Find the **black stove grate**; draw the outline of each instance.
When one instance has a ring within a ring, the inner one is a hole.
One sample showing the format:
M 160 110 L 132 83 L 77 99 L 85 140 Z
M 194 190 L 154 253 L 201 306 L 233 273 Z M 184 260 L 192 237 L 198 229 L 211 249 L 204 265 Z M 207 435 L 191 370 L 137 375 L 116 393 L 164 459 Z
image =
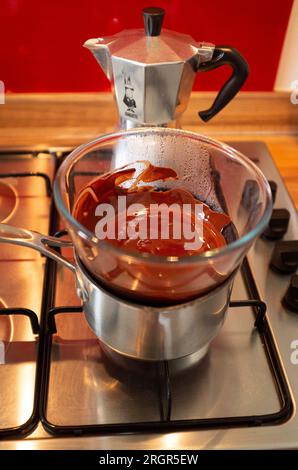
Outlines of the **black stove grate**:
M 44 378 L 41 400 L 42 406 L 41 418 L 43 425 L 48 432 L 54 435 L 67 435 L 71 436 L 112 433 L 149 431 L 153 432 L 174 431 L 192 429 L 201 429 L 243 427 L 279 424 L 285 421 L 290 417 L 293 408 L 291 398 L 274 343 L 270 333 L 266 317 L 266 307 L 263 301 L 252 299 L 230 302 L 230 308 L 245 307 L 253 308 L 256 313 L 255 326 L 261 335 L 268 359 L 276 384 L 281 405 L 280 411 L 273 413 L 260 415 L 199 419 L 171 420 L 172 397 L 171 392 L 171 379 L 167 360 L 156 364 L 158 381 L 157 385 L 159 392 L 160 421 L 85 425 L 58 425 L 50 422 L 46 416 L 51 359 L 52 335 L 57 332 L 55 320 L 55 314 L 83 313 L 82 308 L 73 306 L 52 308 L 48 311 L 46 339 L 47 345 L 47 353 L 46 360 L 43 366 Z
M 0 315 L 20 315 L 28 317 L 31 324 L 32 332 L 34 335 L 38 336 L 38 343 L 35 379 L 34 396 L 31 416 L 27 421 L 18 426 L 7 428 L 1 428 L 1 422 L 0 425 L 0 439 L 3 438 L 22 437 L 32 432 L 39 422 L 39 400 L 41 383 L 42 360 L 40 338 L 41 340 L 41 331 L 36 313 L 29 309 L 19 307 L 21 308 L 0 308 Z M 0 173 L 0 179 L 15 178 L 30 178 L 35 177 L 44 179 L 45 185 L 46 193 L 49 198 L 52 196 L 52 190 L 51 179 L 46 173 L 40 172 L 10 172 L 6 173 Z M 5 155 L 26 155 L 34 157 L 38 155 L 41 152 L 21 151 L 6 151 L 0 152 L 0 156 Z M 48 150 L 42 153 L 49 153 Z
M 31 415 L 27 421 L 18 426 L 11 427 L 7 428 L 0 428 L 0 438 L 11 438 L 17 436 L 25 436 L 34 430 L 38 423 L 39 419 L 39 399 L 41 383 L 41 379 L 40 375 L 41 369 L 36 363 L 34 393 L 33 406 Z M 0 308 L 0 315 L 19 315 L 26 316 L 29 320 L 31 324 L 32 333 L 37 336 L 40 331 L 38 319 L 36 313 L 29 309 L 23 308 Z M 38 340 L 38 345 L 37 358 L 39 353 L 40 344 Z
M 52 196 L 52 190 L 51 181 L 48 175 L 42 172 L 22 172 L 20 173 L 10 172 L 8 173 L 2 173 L 0 174 L 0 178 L 6 179 L 9 178 L 15 178 L 15 177 L 19 178 L 38 177 L 43 179 L 44 180 L 47 194 L 48 198 Z

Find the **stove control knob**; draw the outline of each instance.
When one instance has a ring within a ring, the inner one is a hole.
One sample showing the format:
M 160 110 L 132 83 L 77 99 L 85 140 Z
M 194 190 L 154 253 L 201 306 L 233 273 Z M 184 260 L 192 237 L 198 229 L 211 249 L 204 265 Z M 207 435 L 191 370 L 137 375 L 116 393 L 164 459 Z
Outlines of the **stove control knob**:
M 270 240 L 280 240 L 284 236 L 287 231 L 289 223 L 290 217 L 290 212 L 286 209 L 273 209 L 271 218 L 267 227 L 263 234 L 263 236 Z
M 294 275 L 293 275 L 291 279 L 290 284 L 283 299 L 284 306 L 290 310 L 296 312 L 298 312 L 298 275 L 296 274 Z
M 297 269 L 298 265 L 298 240 L 292 240 L 290 241 L 278 241 L 275 245 L 272 256 L 270 264 L 270 268 L 281 273 L 288 274 L 294 273 Z
M 275 203 L 277 190 L 277 185 L 275 181 L 271 180 L 268 181 L 271 191 L 273 204 Z

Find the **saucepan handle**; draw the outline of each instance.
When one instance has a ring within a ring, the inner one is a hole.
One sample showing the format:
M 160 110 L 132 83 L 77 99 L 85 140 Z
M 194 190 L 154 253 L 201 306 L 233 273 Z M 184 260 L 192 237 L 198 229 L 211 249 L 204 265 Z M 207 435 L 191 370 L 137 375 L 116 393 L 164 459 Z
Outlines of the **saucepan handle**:
M 7 224 L 0 223 L 0 243 L 8 243 L 28 247 L 34 249 L 56 261 L 69 269 L 76 274 L 76 266 L 52 248 L 50 247 L 73 247 L 72 242 L 53 237 L 48 235 L 44 235 L 37 232 L 15 227 Z

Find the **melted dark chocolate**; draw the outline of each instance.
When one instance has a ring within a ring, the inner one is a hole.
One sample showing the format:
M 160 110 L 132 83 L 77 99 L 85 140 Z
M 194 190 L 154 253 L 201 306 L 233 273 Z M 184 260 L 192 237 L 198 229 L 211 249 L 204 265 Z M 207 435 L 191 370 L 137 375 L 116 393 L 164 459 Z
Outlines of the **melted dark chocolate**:
M 145 168 L 135 177 L 136 168 L 123 168 L 102 176 L 91 182 L 80 194 L 76 202 L 73 213 L 74 217 L 84 226 L 94 233 L 99 218 L 95 214 L 96 207 L 100 204 L 107 203 L 114 207 L 115 213 L 116 238 L 107 238 L 110 244 L 131 252 L 145 252 L 153 255 L 168 256 L 189 256 L 224 246 L 226 241 L 221 231 L 232 221 L 226 214 L 213 211 L 204 203 L 197 200 L 189 191 L 179 188 L 162 190 L 146 185 L 139 184 L 174 179 L 178 179 L 175 171 L 169 168 L 159 167 L 154 166 L 147 162 L 137 162 L 144 164 Z M 150 224 L 155 217 L 158 228 L 158 239 L 153 239 L 149 236 L 143 239 L 133 239 L 127 236 L 127 230 L 124 226 L 126 236 L 122 240 L 117 237 L 118 231 L 117 208 L 118 197 L 125 195 L 127 207 L 133 204 L 142 204 L 146 211 L 136 212 L 131 215 L 126 215 L 127 226 L 131 221 L 139 225 L 146 218 L 147 233 L 150 234 Z M 195 212 L 194 208 L 197 203 L 202 204 L 204 216 L 203 221 L 203 237 L 201 246 L 196 249 L 185 249 L 185 243 L 189 241 L 183 235 L 183 229 L 179 239 L 174 239 L 172 235 L 174 223 L 182 225 L 181 212 L 183 204 L 189 204 L 191 208 L 189 223 L 189 228 L 194 234 L 195 226 Z M 161 238 L 162 214 L 159 212 L 155 215 L 150 212 L 150 204 L 165 204 L 169 206 L 175 203 L 177 210 L 170 213 L 169 224 L 169 239 Z

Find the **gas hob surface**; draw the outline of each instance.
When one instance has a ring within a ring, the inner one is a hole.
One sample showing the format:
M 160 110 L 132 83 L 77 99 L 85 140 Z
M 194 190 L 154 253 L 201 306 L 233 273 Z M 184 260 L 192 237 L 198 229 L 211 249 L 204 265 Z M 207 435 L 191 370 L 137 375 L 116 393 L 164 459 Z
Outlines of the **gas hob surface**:
M 298 314 L 286 308 L 281 301 L 289 286 L 292 274 L 281 274 L 268 267 L 277 242 L 263 237 L 256 242 L 234 284 L 231 303 L 225 324 L 203 360 L 182 369 L 179 361 L 150 365 L 145 368 L 128 361 L 116 361 L 108 355 L 88 326 L 81 310 L 72 273 L 28 248 L 4 244 L 0 245 L 0 449 L 152 449 L 165 448 L 224 449 L 253 448 L 298 448 L 298 417 L 295 410 L 298 397 L 298 345 Z M 41 152 L 0 151 L 0 218 L 2 222 L 51 234 L 64 229 L 52 203 L 51 186 L 57 164 L 68 152 L 60 149 Z M 284 241 L 297 239 L 298 229 L 296 210 L 266 147 L 262 142 L 229 142 L 256 162 L 276 191 L 275 209 L 287 209 L 289 221 L 288 229 L 283 219 Z M 262 301 L 267 305 L 266 319 L 262 321 Z M 280 220 L 271 223 L 275 231 L 281 230 Z M 285 213 L 276 211 L 276 219 L 285 218 Z M 72 257 L 71 249 L 62 250 L 66 257 Z M 287 253 L 294 260 L 297 253 Z M 253 326 L 258 317 L 258 327 Z

